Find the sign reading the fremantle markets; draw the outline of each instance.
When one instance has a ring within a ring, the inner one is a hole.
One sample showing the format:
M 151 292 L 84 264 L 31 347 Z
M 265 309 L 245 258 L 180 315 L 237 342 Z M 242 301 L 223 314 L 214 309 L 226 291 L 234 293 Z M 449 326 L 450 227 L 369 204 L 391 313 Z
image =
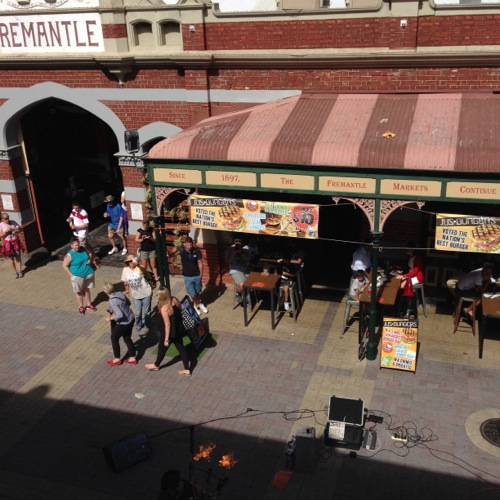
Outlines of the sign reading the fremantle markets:
M 60 52 L 69 53 L 100 52 L 104 51 L 104 44 L 100 14 L 96 13 L 85 13 L 79 14 L 61 13 L 61 14 L 14 16 L 0 17 L 0 54 L 13 54 L 55 53 Z
M 318 239 L 318 232 L 319 206 L 301 203 L 293 203 L 261 201 L 221 197 L 201 196 L 190 196 L 190 206 L 191 226 L 208 229 L 280 236 Z
M 500 218 L 489 216 L 455 215 L 454 214 L 437 214 L 436 223 L 435 249 L 453 251 L 483 253 L 491 253 L 500 254 Z

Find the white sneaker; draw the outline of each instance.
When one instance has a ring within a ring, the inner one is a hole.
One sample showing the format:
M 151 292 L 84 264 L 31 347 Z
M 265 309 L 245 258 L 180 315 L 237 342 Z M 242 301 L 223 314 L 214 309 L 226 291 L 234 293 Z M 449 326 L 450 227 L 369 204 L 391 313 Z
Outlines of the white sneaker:
M 127 248 L 124 247 L 122 251 L 122 256 L 125 256 L 127 253 Z
M 108 253 L 108 255 L 111 255 L 118 252 L 118 248 L 117 247 L 113 247 Z
M 199 310 L 200 308 L 202 312 L 206 314 L 207 312 L 208 314 L 208 309 L 203 303 L 199 303 Z
M 290 303 L 288 302 L 284 302 L 284 307 L 285 311 L 288 311 L 290 308 Z

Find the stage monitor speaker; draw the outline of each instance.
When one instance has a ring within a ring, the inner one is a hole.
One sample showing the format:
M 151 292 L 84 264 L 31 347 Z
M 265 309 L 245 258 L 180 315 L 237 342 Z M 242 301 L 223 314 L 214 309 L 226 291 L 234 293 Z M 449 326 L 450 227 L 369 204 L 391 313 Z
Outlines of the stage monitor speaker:
M 119 472 L 151 457 L 152 452 L 148 438 L 145 433 L 137 433 L 118 441 L 110 444 L 103 447 L 103 452 L 107 463 L 114 472 Z
M 136 153 L 140 150 L 139 138 L 139 134 L 136 129 L 133 129 L 124 131 L 125 146 L 127 153 Z

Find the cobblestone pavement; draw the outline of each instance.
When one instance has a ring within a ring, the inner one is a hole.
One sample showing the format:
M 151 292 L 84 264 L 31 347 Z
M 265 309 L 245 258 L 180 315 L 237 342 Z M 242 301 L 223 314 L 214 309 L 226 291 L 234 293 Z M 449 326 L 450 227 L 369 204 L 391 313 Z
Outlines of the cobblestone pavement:
M 220 496 L 231 500 L 320 499 L 376 499 L 380 498 L 431 499 L 500 498 L 500 448 L 488 444 L 479 434 L 480 423 L 489 418 L 500 418 L 500 340 L 486 340 L 483 360 L 478 359 L 477 339 L 465 322 L 453 336 L 450 311 L 442 304 L 430 304 L 428 318 L 420 318 L 418 366 L 415 374 L 379 368 L 379 361 L 357 361 L 357 322 L 342 334 L 345 300 L 330 292 L 312 289 L 296 322 L 282 313 L 275 331 L 270 328 L 270 311 L 257 310 L 245 328 L 241 306 L 233 308 L 232 289 L 213 288 L 206 290 L 211 332 L 219 336 L 195 366 L 191 379 L 178 375 L 179 359 L 166 357 L 166 366 L 158 372 L 148 372 L 143 365 L 153 359 L 154 335 L 133 334 L 139 350 L 139 365 L 110 367 L 104 362 L 112 356 L 102 286 L 105 281 L 119 282 L 120 270 L 104 264 L 96 275 L 95 302 L 99 311 L 79 316 L 67 275 L 62 270 L 60 261 L 30 257 L 30 262 L 39 264 L 27 270 L 25 278 L 14 280 L 8 261 L 0 260 L 0 305 L 2 352 L 0 367 L 0 469 L 1 499 L 156 499 L 161 473 L 175 466 L 187 477 L 191 458 L 201 445 L 215 443 L 211 461 L 195 461 L 197 480 L 212 493 L 220 476 L 228 479 Z M 327 420 L 325 409 L 331 395 L 363 400 L 369 411 L 384 417 L 384 423 L 376 425 L 378 437 L 375 451 L 361 448 L 353 458 L 347 449 L 326 447 L 321 437 Z M 102 447 L 139 432 L 148 434 L 153 456 L 119 473 L 113 473 L 104 460 Z M 285 444 L 300 427 L 313 428 L 317 439 L 307 438 L 297 450 L 297 465 L 284 489 L 272 485 L 275 474 L 285 469 Z M 414 442 L 404 443 L 391 440 L 389 427 L 404 426 Z M 229 471 L 219 466 L 218 459 L 232 451 L 238 463 Z M 184 296 L 183 281 L 175 276 L 171 280 L 173 294 Z M 307 457 L 312 441 L 315 453 Z M 210 484 L 204 483 L 210 469 Z

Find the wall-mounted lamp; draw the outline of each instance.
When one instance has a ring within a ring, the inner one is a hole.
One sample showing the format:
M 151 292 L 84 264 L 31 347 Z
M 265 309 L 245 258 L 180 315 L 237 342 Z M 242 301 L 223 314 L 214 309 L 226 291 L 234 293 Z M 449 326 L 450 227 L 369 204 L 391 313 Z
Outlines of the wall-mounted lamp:
M 196 32 L 195 31 L 195 27 L 194 25 L 190 25 L 189 27 L 189 31 L 192 33 Z
M 144 169 L 144 166 L 137 166 L 136 155 L 140 150 L 139 134 L 137 129 L 132 129 L 124 131 L 125 148 L 128 154 L 132 154 L 133 158 L 133 162 L 137 169 Z

